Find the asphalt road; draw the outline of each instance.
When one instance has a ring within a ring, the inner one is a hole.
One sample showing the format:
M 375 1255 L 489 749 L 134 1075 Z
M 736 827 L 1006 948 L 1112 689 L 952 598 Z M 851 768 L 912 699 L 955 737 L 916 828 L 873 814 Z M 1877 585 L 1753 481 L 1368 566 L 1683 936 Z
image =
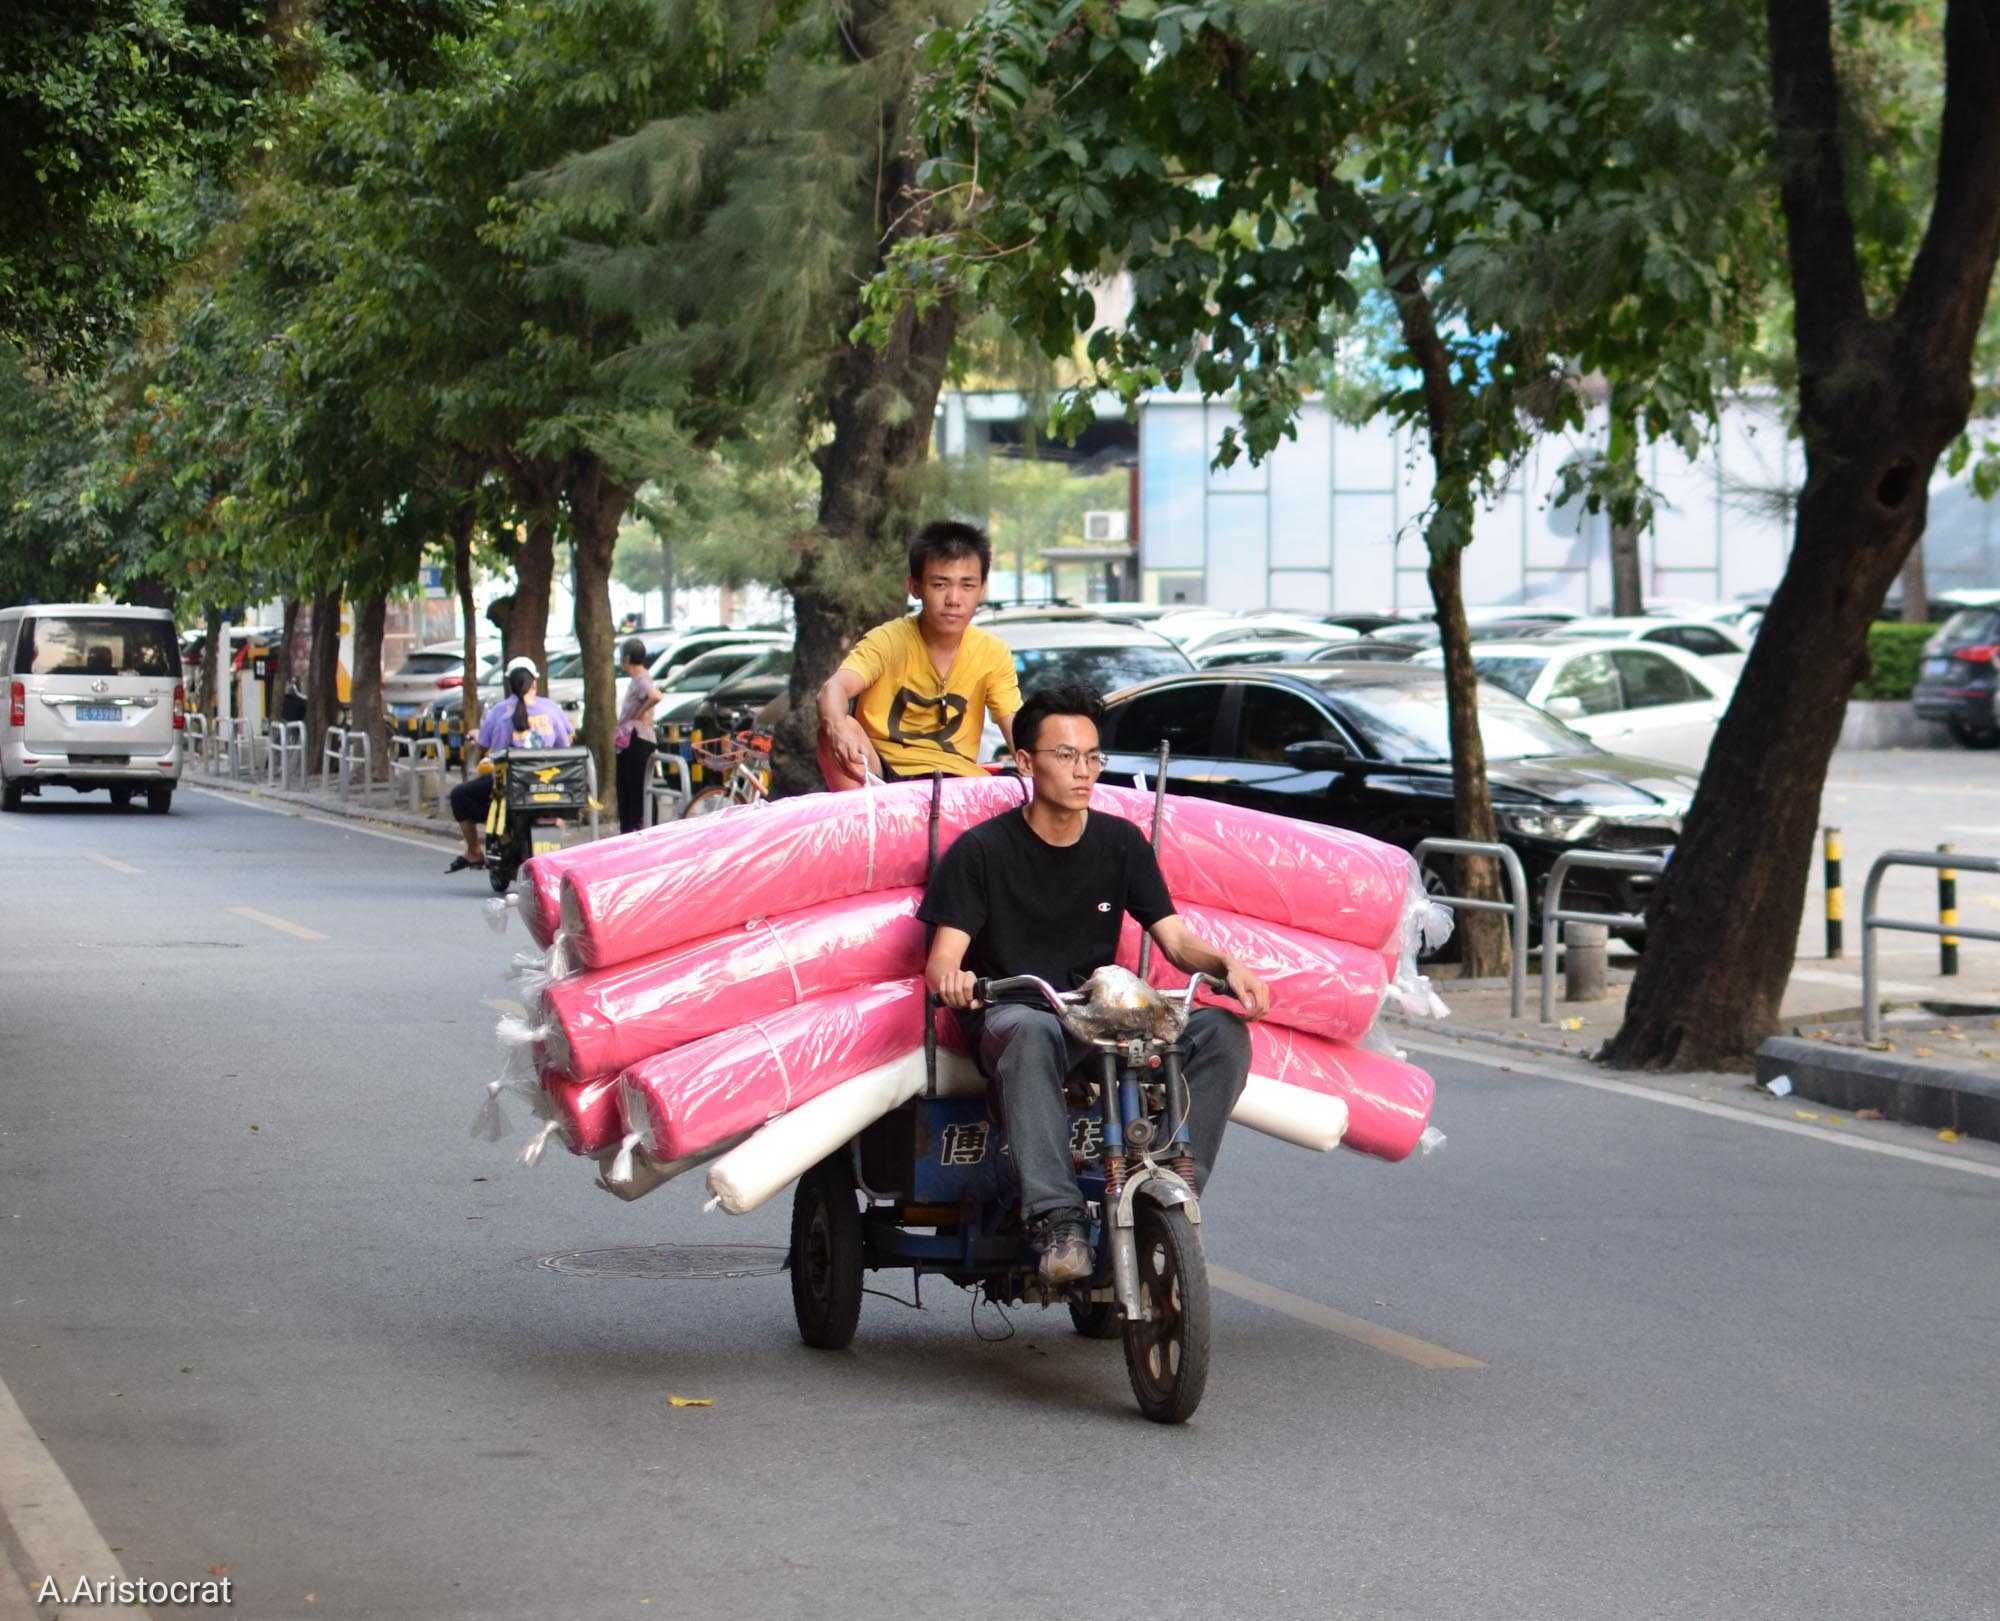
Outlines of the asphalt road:
M 227 1572 L 241 1617 L 853 1616 L 1952 1617 L 1996 1614 L 1991 1554 L 2000 1442 L 2000 1155 L 1931 1160 L 1929 1135 L 1881 1126 L 1845 1147 L 1765 1106 L 1682 1107 L 1699 1085 L 1628 1094 L 1477 1057 L 1439 1059 L 1441 1152 L 1397 1167 L 1234 1133 L 1207 1205 L 1210 1260 L 1246 1282 L 1219 1297 L 1210 1395 L 1190 1427 L 1164 1431 L 1135 1416 L 1116 1346 L 1078 1341 L 1059 1314 L 1015 1313 L 1011 1339 L 983 1342 L 958 1290 L 927 1288 L 922 1313 L 871 1298 L 853 1352 L 816 1354 L 797 1343 L 783 1276 L 682 1284 L 570 1276 L 534 1264 L 552 1252 L 647 1243 L 784 1243 L 784 1200 L 747 1219 L 700 1215 L 698 1183 L 622 1205 L 558 1150 L 531 1171 L 466 1129 L 497 1059 L 490 1032 L 513 948 L 480 925 L 480 883 L 442 877 L 443 853 L 190 792 L 164 821 L 62 796 L 0 823 L 0 1375 L 47 1454 L 0 1456 L 1 1554 L 30 1586 L 42 1578 L 21 1528 L 57 1468 L 127 1574 L 170 1581 Z M 1448 1369 L 1373 1346 L 1338 1312 L 1483 1364 Z

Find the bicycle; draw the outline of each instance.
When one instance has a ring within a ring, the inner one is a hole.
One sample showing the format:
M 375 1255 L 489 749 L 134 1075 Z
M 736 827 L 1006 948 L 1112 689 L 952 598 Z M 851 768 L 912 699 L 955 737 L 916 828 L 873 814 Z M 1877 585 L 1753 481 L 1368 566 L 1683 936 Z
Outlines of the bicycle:
M 681 814 L 683 819 L 710 815 L 734 806 L 760 803 L 769 797 L 772 734 L 745 731 L 719 740 L 692 745 L 694 760 L 705 773 L 726 772 L 723 782 L 707 785 L 689 799 Z

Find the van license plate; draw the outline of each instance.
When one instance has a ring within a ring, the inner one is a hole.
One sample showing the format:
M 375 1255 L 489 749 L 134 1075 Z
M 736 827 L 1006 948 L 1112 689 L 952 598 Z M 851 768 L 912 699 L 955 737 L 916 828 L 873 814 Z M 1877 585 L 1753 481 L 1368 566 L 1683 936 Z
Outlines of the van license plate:
M 1947 658 L 1933 658 L 1926 661 L 1924 673 L 1927 678 L 1942 678 L 1948 675 L 1951 661 Z
M 76 712 L 78 721 L 118 723 L 122 718 L 121 711 L 117 706 L 94 705 L 81 705 Z

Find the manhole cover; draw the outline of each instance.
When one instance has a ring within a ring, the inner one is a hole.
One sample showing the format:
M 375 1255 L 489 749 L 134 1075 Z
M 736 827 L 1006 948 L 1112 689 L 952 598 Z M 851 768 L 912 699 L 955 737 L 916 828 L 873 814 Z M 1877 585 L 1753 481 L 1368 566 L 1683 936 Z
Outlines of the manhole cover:
M 780 1273 L 785 1269 L 787 1252 L 783 1247 L 746 1245 L 665 1245 L 572 1251 L 528 1258 L 527 1265 L 572 1275 L 671 1281 L 723 1280 Z

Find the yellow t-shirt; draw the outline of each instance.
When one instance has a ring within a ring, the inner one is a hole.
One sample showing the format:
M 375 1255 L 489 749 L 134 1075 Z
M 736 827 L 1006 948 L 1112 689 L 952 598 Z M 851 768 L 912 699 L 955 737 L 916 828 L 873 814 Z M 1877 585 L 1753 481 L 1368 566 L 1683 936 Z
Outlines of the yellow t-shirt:
M 941 680 L 913 615 L 878 626 L 853 647 L 840 668 L 856 672 L 867 684 L 856 701 L 855 713 L 886 768 L 899 774 L 925 774 L 939 768 L 948 774 L 971 775 L 979 771 L 979 740 L 988 711 L 997 723 L 1019 711 L 1022 700 L 1011 652 L 995 635 L 969 625 L 947 675 Z

